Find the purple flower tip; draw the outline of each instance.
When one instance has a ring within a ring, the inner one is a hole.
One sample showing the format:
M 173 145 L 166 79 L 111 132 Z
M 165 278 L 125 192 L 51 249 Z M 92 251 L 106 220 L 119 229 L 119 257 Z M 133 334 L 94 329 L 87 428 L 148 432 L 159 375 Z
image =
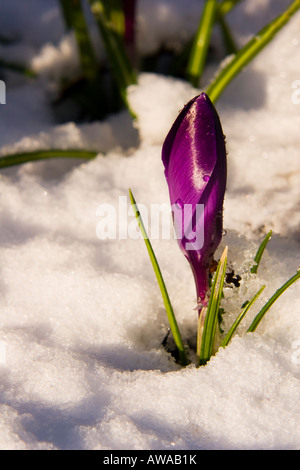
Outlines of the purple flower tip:
M 165 174 L 168 185 L 173 214 L 174 226 L 179 245 L 190 264 L 194 275 L 197 292 L 198 303 L 205 305 L 207 301 L 206 297 L 209 284 L 209 271 L 213 255 L 222 238 L 223 213 L 223 203 L 226 184 L 226 176 L 227 172 L 225 140 L 218 115 L 211 101 L 205 93 L 201 93 L 189 102 L 179 114 L 165 140 L 162 150 L 162 159 L 165 169 Z
M 134 43 L 135 31 L 135 27 L 136 5 L 136 0 L 123 0 L 123 6 L 125 18 L 125 43 L 128 44 L 132 44 Z

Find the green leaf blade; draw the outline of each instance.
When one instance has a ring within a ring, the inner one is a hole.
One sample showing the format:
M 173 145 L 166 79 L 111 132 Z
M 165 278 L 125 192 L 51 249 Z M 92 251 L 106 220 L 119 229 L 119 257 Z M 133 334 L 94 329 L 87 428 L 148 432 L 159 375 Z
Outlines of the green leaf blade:
M 91 40 L 90 39 L 88 28 L 84 14 L 81 0 L 60 0 L 61 9 L 64 17 L 67 28 L 74 31 L 79 53 L 80 60 L 83 74 L 87 79 L 92 81 L 96 79 L 98 71 L 98 64 Z
M 226 247 L 220 259 L 212 286 L 208 306 L 201 311 L 199 318 L 199 323 L 203 322 L 202 312 L 205 316 L 204 322 L 200 338 L 198 337 L 197 353 L 199 366 L 204 365 L 210 360 L 212 353 L 217 323 L 220 304 L 223 292 L 223 286 L 226 272 L 228 247 Z M 199 336 L 199 329 L 198 334 Z
M 22 164 L 24 163 L 55 158 L 74 158 L 79 159 L 90 160 L 96 157 L 100 152 L 87 150 L 73 149 L 50 149 L 48 150 L 44 150 L 28 152 L 17 153 L 8 155 L 0 156 L 0 169 Z
M 197 87 L 200 79 L 202 75 L 205 63 L 211 35 L 213 24 L 214 22 L 218 4 L 217 0 L 206 0 L 200 20 L 197 32 L 194 39 L 187 67 L 187 77 L 190 82 L 193 86 Z
M 260 295 L 266 286 L 264 284 L 259 290 L 251 300 L 246 305 L 236 319 L 229 330 L 222 342 L 221 345 L 223 348 L 227 346 L 231 340 L 239 324 L 253 304 L 257 299 Z
M 267 45 L 290 19 L 300 8 L 300 0 L 294 0 L 292 4 L 280 15 L 274 20 L 267 25 L 242 48 L 238 52 L 234 57 L 217 75 L 208 87 L 206 92 L 214 104 L 216 101 L 236 75 L 241 72 L 246 65 Z
M 258 267 L 260 263 L 262 256 L 267 245 L 272 236 L 272 230 L 270 230 L 265 237 L 262 242 L 258 249 L 258 250 L 254 258 L 254 260 L 255 264 L 252 267 L 250 271 L 252 273 L 257 273 Z
M 182 365 L 187 365 L 189 361 L 188 361 L 178 326 L 173 309 L 165 283 L 158 263 L 150 241 L 147 234 L 146 230 L 137 206 L 133 194 L 129 188 L 129 194 L 132 207 L 135 215 L 144 240 L 147 248 L 148 252 L 156 277 L 162 296 L 167 314 L 171 330 L 174 340 L 179 352 L 180 361 Z
M 108 11 L 104 1 L 102 0 L 89 0 L 90 5 L 101 35 L 111 67 L 112 73 L 119 90 L 120 95 L 128 109 L 133 117 L 135 116 L 129 105 L 127 98 L 127 87 L 137 83 L 137 78 L 136 73 L 126 51 L 123 39 L 117 30 L 116 26 L 112 23 L 111 18 L 108 17 Z
M 282 286 L 278 289 L 276 291 L 256 316 L 247 331 L 250 332 L 254 332 L 262 319 L 267 312 L 273 304 L 285 290 L 300 278 L 300 271 L 296 271 L 298 272 L 293 276 Z

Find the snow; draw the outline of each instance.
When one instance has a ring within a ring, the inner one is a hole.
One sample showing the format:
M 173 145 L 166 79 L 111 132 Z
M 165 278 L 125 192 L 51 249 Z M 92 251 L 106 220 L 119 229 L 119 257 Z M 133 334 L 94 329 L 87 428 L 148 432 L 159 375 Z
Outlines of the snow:
M 100 154 L 89 162 L 62 159 L 33 163 L 2 170 L 0 177 L 0 267 L 0 449 L 185 449 L 299 449 L 300 417 L 299 403 L 300 395 L 300 283 L 293 284 L 276 302 L 255 333 L 244 334 L 258 308 L 299 268 L 300 216 L 299 104 L 293 98 L 293 83 L 299 79 L 300 14 L 296 14 L 270 45 L 237 77 L 217 103 L 228 149 L 228 186 L 225 199 L 224 222 L 226 230 L 218 255 L 226 244 L 229 248 L 229 264 L 237 274 L 244 275 L 240 288 L 226 287 L 225 292 L 225 326 L 229 325 L 239 312 L 241 304 L 263 285 L 267 286 L 261 298 L 243 321 L 236 336 L 227 348 L 219 350 L 206 366 L 196 369 L 193 364 L 182 370 L 161 345 L 168 328 L 166 314 L 144 243 L 141 239 L 98 239 L 99 206 L 110 203 L 115 209 L 118 235 L 134 229 L 134 216 L 129 211 L 128 187 L 132 189 L 137 202 L 149 208 L 151 204 L 170 204 L 160 156 L 163 140 L 180 108 L 199 92 L 183 81 L 160 75 L 140 74 L 138 84 L 129 90 L 130 102 L 138 117 L 134 127 L 126 111 L 91 124 L 56 123 L 47 101 L 47 79 L 60 77 L 63 51 L 72 65 L 78 60 L 63 30 L 56 1 L 27 1 L 28 8 L 16 9 L 20 2 L 2 1 L 1 33 L 18 37 L 27 57 L 45 72 L 38 81 L 21 80 L 13 74 L 7 82 L 6 105 L 1 106 L 1 153 L 54 147 L 96 149 Z M 141 53 L 153 51 L 166 42 L 175 47 L 197 27 L 197 1 L 186 2 L 157 0 L 152 2 L 141 1 L 138 9 L 139 43 L 145 46 Z M 173 239 L 153 239 L 153 246 L 161 267 L 183 337 L 193 342 L 196 330 L 195 289 L 190 269 Z M 262 19 L 254 9 L 262 6 L 264 23 L 279 13 L 278 2 L 247 0 L 228 16 L 241 42 L 262 26 Z M 245 273 L 263 236 L 272 228 L 273 234 L 256 276 Z M 125 211 L 119 204 L 119 197 L 127 197 Z M 181 36 L 174 34 L 182 23 Z M 290 2 L 281 1 L 280 10 Z

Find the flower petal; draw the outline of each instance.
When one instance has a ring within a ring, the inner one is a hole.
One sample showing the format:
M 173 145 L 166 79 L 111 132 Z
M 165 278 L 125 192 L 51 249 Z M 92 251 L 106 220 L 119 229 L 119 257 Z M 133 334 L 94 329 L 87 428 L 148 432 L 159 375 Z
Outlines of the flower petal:
M 218 115 L 213 105 L 206 94 L 202 93 L 190 101 L 179 114 L 165 140 L 162 151 L 162 158 L 165 169 L 165 174 L 169 188 L 170 200 L 172 205 L 174 225 L 180 246 L 191 265 L 195 277 L 198 297 L 204 301 L 208 288 L 208 281 L 209 267 L 214 253 L 222 239 L 222 220 L 223 202 L 226 185 L 226 153 L 224 136 Z

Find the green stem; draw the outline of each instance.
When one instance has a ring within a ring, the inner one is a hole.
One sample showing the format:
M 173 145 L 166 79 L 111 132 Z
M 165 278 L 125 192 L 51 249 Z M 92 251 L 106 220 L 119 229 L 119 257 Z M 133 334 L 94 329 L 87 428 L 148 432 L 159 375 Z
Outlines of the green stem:
M 92 81 L 96 79 L 98 71 L 98 65 L 91 41 L 90 40 L 88 29 L 82 8 L 81 0 L 69 0 L 69 4 L 70 8 L 69 14 L 71 22 L 71 25 L 74 30 L 76 39 L 78 46 L 82 68 L 84 74 L 87 79 Z
M 254 258 L 254 261 L 255 263 L 250 270 L 251 273 L 257 273 L 257 270 L 261 260 L 262 256 L 267 245 L 267 244 L 271 238 L 272 234 L 272 230 L 271 229 L 265 237 L 258 249 L 256 254 Z
M 218 9 L 219 13 L 223 16 L 230 12 L 230 10 L 238 4 L 242 0 L 222 0 L 218 6 Z
M 225 16 L 242 0 L 224 0 L 219 3 L 217 8 L 216 17 L 219 23 L 222 33 L 226 49 L 228 54 L 236 54 L 238 50 L 234 40 L 233 36 L 225 18 Z
M 215 102 L 227 86 L 233 79 L 274 37 L 290 19 L 293 14 L 295 14 L 300 7 L 300 0 L 295 0 L 283 13 L 270 23 L 267 25 L 238 52 L 230 62 L 230 63 L 221 70 L 209 86 L 206 91 L 211 100 Z
M 183 343 L 181 337 L 181 336 L 175 316 L 162 274 L 154 252 L 148 236 L 135 200 L 133 194 L 129 188 L 129 193 L 132 206 L 140 229 L 148 251 L 149 255 L 160 289 L 166 310 L 170 326 L 173 336 L 174 340 L 179 352 L 180 361 L 182 365 L 187 365 L 188 361 Z
M 230 54 L 238 52 L 235 43 L 229 27 L 225 19 L 225 15 L 238 3 L 242 0 L 223 0 L 217 7 L 215 20 L 217 19 L 220 25 L 224 39 L 225 45 Z M 194 42 L 193 39 L 187 43 L 182 51 L 177 58 L 175 63 L 172 68 L 171 73 L 173 75 L 178 75 L 183 68 L 185 63 L 186 63 L 190 60 L 192 48 Z
M 199 85 L 199 81 L 201 77 L 203 72 L 207 54 L 208 49 L 210 41 L 211 33 L 217 9 L 217 0 L 206 0 L 203 10 L 198 28 L 193 44 L 187 67 L 187 77 L 191 84 L 196 87 Z
M 223 39 L 227 53 L 228 54 L 236 54 L 238 50 L 233 37 L 231 31 L 223 14 L 221 14 L 219 10 L 217 13 L 217 18 L 222 32 L 223 38 Z
M 91 7 L 91 9 L 94 15 L 103 40 L 107 55 L 111 65 L 113 75 L 118 87 L 121 97 L 129 109 L 126 90 L 129 85 L 135 84 L 137 80 L 135 72 L 126 52 L 124 42 L 120 35 L 116 30 L 115 27 L 107 16 L 105 6 L 103 0 L 89 0 Z
M 99 152 L 86 150 L 80 150 L 76 149 L 72 150 L 58 149 L 54 149 L 52 150 L 45 150 L 29 152 L 18 153 L 4 156 L 0 156 L 0 168 L 5 168 L 25 163 L 39 160 L 43 160 L 53 158 L 72 158 L 89 160 L 95 158 Z
M 59 0 L 62 13 L 65 23 L 66 27 L 68 30 L 72 29 L 72 9 L 70 6 L 70 0 Z

